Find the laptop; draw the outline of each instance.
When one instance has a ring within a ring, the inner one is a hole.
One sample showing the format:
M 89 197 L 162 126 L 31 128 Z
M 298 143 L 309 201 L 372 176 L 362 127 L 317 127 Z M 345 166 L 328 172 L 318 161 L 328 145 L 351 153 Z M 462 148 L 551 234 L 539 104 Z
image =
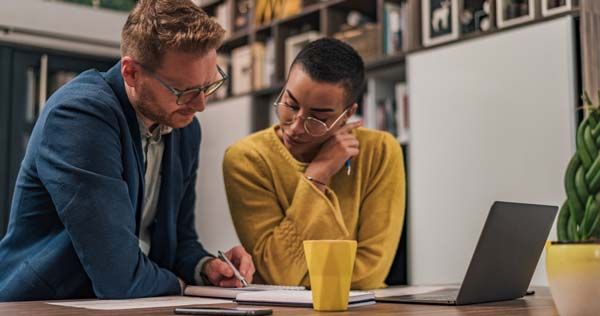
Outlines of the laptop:
M 496 201 L 492 206 L 486 221 L 463 282 L 459 288 L 451 288 L 420 294 L 396 296 L 377 298 L 377 302 L 398 303 L 414 303 L 452 305 L 461 305 L 514 299 L 523 297 L 526 293 L 558 210 L 557 206 L 527 204 Z

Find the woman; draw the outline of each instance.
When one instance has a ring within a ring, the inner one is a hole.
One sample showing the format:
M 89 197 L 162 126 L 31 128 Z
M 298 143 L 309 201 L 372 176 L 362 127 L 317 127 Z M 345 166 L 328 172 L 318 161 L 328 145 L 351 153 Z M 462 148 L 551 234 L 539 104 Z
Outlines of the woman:
M 229 148 L 225 155 L 223 169 L 226 189 L 232 218 L 242 244 L 253 256 L 257 270 L 257 278 L 269 284 L 296 285 L 310 285 L 302 244 L 303 240 L 320 239 L 342 239 L 357 240 L 358 246 L 352 281 L 353 289 L 370 289 L 384 287 L 400 236 L 404 217 L 405 197 L 405 176 L 401 148 L 393 136 L 388 133 L 361 128 L 361 122 L 347 123 L 358 107 L 355 101 L 364 82 L 364 67 L 362 59 L 351 47 L 335 39 L 325 38 L 310 43 L 299 53 L 292 65 L 286 84 L 274 105 L 280 124 L 246 137 Z

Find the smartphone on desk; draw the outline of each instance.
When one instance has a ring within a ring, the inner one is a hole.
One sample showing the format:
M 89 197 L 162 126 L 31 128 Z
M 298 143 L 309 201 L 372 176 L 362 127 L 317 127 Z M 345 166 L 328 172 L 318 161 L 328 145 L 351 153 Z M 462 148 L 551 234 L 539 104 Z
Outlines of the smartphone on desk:
M 272 315 L 272 309 L 246 309 L 236 308 L 214 307 L 181 307 L 179 308 L 175 308 L 174 313 L 182 315 L 246 315 L 250 316 L 255 315 Z

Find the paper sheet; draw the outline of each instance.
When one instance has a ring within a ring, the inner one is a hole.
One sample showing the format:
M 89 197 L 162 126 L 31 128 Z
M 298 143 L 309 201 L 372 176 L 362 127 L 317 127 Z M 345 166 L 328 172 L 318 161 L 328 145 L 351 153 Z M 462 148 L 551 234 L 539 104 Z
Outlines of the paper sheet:
M 382 289 L 370 290 L 375 294 L 376 298 L 395 296 L 406 295 L 412 295 L 426 293 L 439 290 L 451 288 L 457 288 L 458 286 L 449 285 L 443 286 L 432 285 L 430 286 L 394 286 Z
M 232 303 L 231 300 L 210 299 L 206 298 L 179 296 L 166 296 L 162 297 L 155 297 L 134 299 L 114 300 L 83 300 L 73 301 L 55 302 L 47 301 L 46 304 L 61 306 L 82 308 L 96 310 L 119 310 L 145 308 L 168 307 L 201 304 L 211 304 Z

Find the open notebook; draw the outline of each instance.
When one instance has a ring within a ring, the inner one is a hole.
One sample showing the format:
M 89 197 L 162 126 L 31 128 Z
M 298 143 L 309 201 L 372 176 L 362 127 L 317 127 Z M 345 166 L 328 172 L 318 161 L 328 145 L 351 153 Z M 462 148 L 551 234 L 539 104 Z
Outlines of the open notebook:
M 248 292 L 238 294 L 235 300 L 238 304 L 261 305 L 287 306 L 298 307 L 312 307 L 312 292 L 308 290 L 288 291 L 290 290 L 274 290 L 272 291 Z M 375 297 L 373 293 L 361 291 L 350 291 L 349 302 L 349 307 L 353 307 L 374 304 L 375 302 Z
M 302 286 L 292 286 L 270 285 L 259 285 L 253 284 L 248 287 L 240 288 L 225 288 L 213 286 L 188 286 L 185 288 L 184 295 L 189 296 L 194 296 L 212 298 L 216 298 L 235 299 L 238 294 L 248 292 L 266 291 L 275 290 L 287 290 L 301 291 L 307 289 Z

